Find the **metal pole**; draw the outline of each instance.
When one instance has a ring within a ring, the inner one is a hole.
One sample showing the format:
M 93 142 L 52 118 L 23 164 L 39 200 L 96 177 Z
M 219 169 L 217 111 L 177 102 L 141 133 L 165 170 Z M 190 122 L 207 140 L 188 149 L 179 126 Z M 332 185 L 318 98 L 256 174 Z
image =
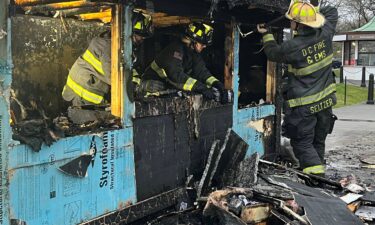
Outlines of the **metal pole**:
M 366 87 L 366 67 L 362 67 L 362 76 L 361 87 Z
M 368 99 L 367 104 L 374 104 L 374 74 L 371 74 L 370 77 L 369 82 L 368 95 Z
M 344 93 L 344 105 L 346 105 L 347 95 L 347 78 L 345 75 Z
M 343 83 L 344 82 L 344 78 L 343 80 L 344 76 L 344 68 L 342 65 L 340 68 L 340 83 Z

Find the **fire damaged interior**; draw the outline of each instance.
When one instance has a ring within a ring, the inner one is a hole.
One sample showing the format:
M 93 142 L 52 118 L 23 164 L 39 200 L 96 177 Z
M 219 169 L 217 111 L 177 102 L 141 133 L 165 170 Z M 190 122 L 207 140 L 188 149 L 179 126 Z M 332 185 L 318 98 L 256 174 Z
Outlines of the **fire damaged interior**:
M 330 150 L 332 163 L 342 162 L 328 177 L 304 173 L 280 158 L 281 109 L 282 105 L 281 85 L 282 65 L 268 61 L 262 50 L 262 36 L 255 31 L 256 24 L 267 23 L 277 42 L 283 42 L 283 28 L 288 25 L 283 18 L 291 0 L 4 0 L 0 0 L 0 123 L 0 223 L 15 225 L 111 225 L 115 224 L 144 225 L 328 225 L 336 224 L 349 225 L 373 224 L 375 199 L 373 181 L 366 176 L 375 165 L 371 155 L 354 155 L 352 149 L 372 150 L 370 145 L 363 145 L 363 138 L 343 149 Z M 202 21 L 212 24 L 214 28 L 213 45 L 207 47 L 202 54 L 206 66 L 216 78 L 222 82 L 231 95 L 231 101 L 224 104 L 216 100 L 207 100 L 200 94 L 174 90 L 169 90 L 158 96 L 137 96 L 132 85 L 133 50 L 139 52 L 138 62 L 142 73 L 167 45 L 180 38 L 188 23 Z M 110 104 L 73 107 L 63 100 L 61 93 L 75 60 L 84 53 L 93 37 L 111 30 L 111 71 Z M 134 8 L 151 15 L 155 29 L 154 35 L 135 48 L 132 43 L 132 16 Z M 363 176 L 342 176 L 349 171 L 360 172 Z M 347 158 L 357 159 L 364 164 L 348 164 Z
M 100 112 L 88 118 L 60 118 L 78 113 L 68 113 L 68 103 L 63 100 L 60 94 L 65 84 L 70 68 L 76 59 L 84 52 L 92 38 L 107 30 L 111 30 L 111 12 L 115 4 L 106 2 L 85 2 L 87 1 L 47 3 L 36 1 L 17 0 L 12 7 L 12 25 L 14 32 L 12 39 L 12 56 L 14 67 L 13 73 L 11 102 L 12 106 L 12 119 L 16 129 L 21 122 L 36 119 L 46 119 L 60 121 L 66 136 L 70 136 L 85 133 L 89 130 L 99 130 L 117 128 L 122 126 L 116 119 Z M 190 2 L 190 8 L 186 8 L 185 1 L 177 2 L 175 6 L 168 6 L 167 1 L 139 1 L 135 7 L 145 7 L 144 11 L 151 10 L 155 26 L 155 35 L 147 40 L 137 51 L 141 51 L 141 56 L 138 60 L 143 70 L 151 63 L 155 56 L 159 52 L 170 42 L 179 38 L 187 23 L 198 20 L 214 21 L 214 44 L 206 49 L 203 53 L 207 68 L 229 89 L 233 89 L 233 84 L 231 78 L 234 67 L 233 62 L 233 29 L 239 29 L 241 34 L 253 29 L 257 22 L 266 21 L 270 18 L 275 18 L 275 14 L 265 10 L 271 4 L 273 10 L 278 9 L 272 4 L 264 3 L 260 4 L 255 1 L 249 9 L 243 9 L 242 5 L 251 3 L 240 1 L 217 2 L 215 11 L 216 17 L 208 18 L 207 10 L 212 11 L 213 6 L 208 2 Z M 239 52 L 239 77 L 238 108 L 246 108 L 276 101 L 267 97 L 270 92 L 267 88 L 267 60 L 261 48 L 261 36 L 255 33 L 240 39 Z M 99 117 L 100 123 L 91 123 L 94 117 Z M 232 27 L 233 22 L 238 22 L 236 28 Z M 63 124 L 74 121 L 72 125 Z M 87 119 L 88 124 L 82 124 Z M 227 11 L 221 11 L 225 7 Z
M 152 15 L 155 31 L 153 37 L 149 38 L 136 50 L 140 52 L 138 60 L 142 70 L 146 69 L 161 50 L 174 40 L 178 39 L 188 23 L 195 21 L 213 22 L 214 31 L 213 44 L 205 49 L 203 57 L 207 67 L 216 78 L 225 84 L 226 89 L 231 90 L 233 101 L 227 104 L 222 104 L 218 101 L 204 99 L 201 94 L 178 92 L 171 92 L 159 97 L 136 98 L 126 89 L 127 85 L 117 80 L 112 80 L 111 105 L 98 107 L 70 108 L 68 103 L 63 100 L 61 94 L 71 67 L 75 61 L 86 49 L 91 39 L 105 31 L 112 30 L 112 49 L 120 49 L 118 56 L 112 55 L 112 70 L 117 66 L 116 76 L 129 78 L 128 72 L 122 57 L 131 48 L 125 40 L 122 28 L 123 18 L 115 17 L 124 10 L 117 1 L 97 1 L 15 0 L 10 10 L 12 23 L 12 55 L 13 65 L 10 103 L 13 133 L 13 139 L 29 146 L 35 151 L 39 151 L 43 145 L 50 146 L 54 142 L 64 138 L 132 128 L 136 184 L 136 200 L 142 202 L 151 198 L 155 207 L 144 213 L 146 209 L 143 205 L 132 205 L 140 211 L 121 211 L 125 216 L 131 213 L 133 220 L 119 221 L 124 223 L 135 222 L 144 217 L 155 213 L 159 209 L 171 209 L 171 205 L 176 202 L 188 202 L 186 190 L 180 188 L 190 182 L 199 182 L 202 176 L 211 176 L 210 184 L 200 186 L 203 200 L 209 193 L 209 186 L 213 184 L 224 187 L 222 179 L 214 176 L 216 170 L 224 173 L 227 164 L 235 165 L 244 159 L 248 148 L 255 153 L 257 146 L 249 146 L 233 133 L 235 124 L 245 123 L 257 131 L 254 139 L 264 141 L 261 145 L 266 155 L 276 153 L 281 109 L 279 89 L 280 66 L 268 61 L 262 50 L 262 36 L 256 32 L 251 34 L 257 23 L 267 22 L 280 17 L 287 6 L 289 1 L 261 0 L 230 0 L 212 1 L 188 0 L 170 1 L 166 0 L 144 1 L 137 1 L 130 5 Z M 259 107 L 275 105 L 276 116 L 266 116 L 261 121 L 261 125 L 249 123 L 236 114 L 243 110 L 254 110 L 256 116 L 267 114 Z M 207 166 L 213 157 L 227 158 L 234 156 L 225 149 L 228 142 L 230 147 L 237 146 L 236 161 L 218 163 L 221 167 L 216 165 Z M 278 21 L 272 28 L 278 40 L 282 40 L 284 21 Z M 127 104 L 135 107 L 130 119 L 123 117 Z M 118 214 L 110 214 L 105 217 L 106 222 L 117 222 Z M 187 216 L 186 220 L 201 218 L 199 211 L 197 216 Z M 234 168 L 231 174 L 225 174 L 228 179 L 235 177 Z M 219 153 L 212 153 L 214 148 L 223 150 Z M 121 94 L 129 94 L 129 100 Z M 93 221 L 86 224 L 102 224 Z M 226 181 L 227 186 L 236 184 Z M 234 80 L 234 74 L 238 75 L 238 80 Z M 159 203 L 164 198 L 165 205 Z M 233 142 L 232 136 L 236 136 Z

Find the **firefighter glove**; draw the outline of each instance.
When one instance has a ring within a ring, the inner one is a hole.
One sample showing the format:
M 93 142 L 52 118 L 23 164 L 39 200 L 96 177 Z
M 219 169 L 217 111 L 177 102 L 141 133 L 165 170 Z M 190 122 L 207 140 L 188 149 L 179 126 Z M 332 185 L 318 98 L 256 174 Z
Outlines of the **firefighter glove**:
M 202 94 L 204 98 L 211 100 L 215 98 L 214 91 L 210 88 L 206 88 L 202 90 L 201 93 Z
M 218 89 L 220 93 L 221 92 L 225 90 L 225 89 L 224 85 L 219 81 L 215 81 L 212 85 L 214 87 Z
M 224 85 L 219 81 L 217 81 L 213 83 L 213 87 L 217 88 L 218 92 L 219 90 L 220 96 L 220 102 L 223 104 L 227 104 L 229 101 L 229 92 L 226 90 L 225 89 Z
M 222 104 L 227 104 L 229 101 L 229 92 L 226 90 L 225 90 L 221 92 L 220 95 L 221 96 L 220 100 Z
M 146 81 L 142 81 L 140 85 L 140 91 L 145 93 L 148 92 L 156 92 L 161 91 L 166 89 L 164 88 L 166 88 L 164 83 L 160 81 L 154 80 L 144 80 Z
M 266 24 L 258 24 L 257 27 L 258 32 L 261 34 L 267 33 L 268 31 L 265 25 Z

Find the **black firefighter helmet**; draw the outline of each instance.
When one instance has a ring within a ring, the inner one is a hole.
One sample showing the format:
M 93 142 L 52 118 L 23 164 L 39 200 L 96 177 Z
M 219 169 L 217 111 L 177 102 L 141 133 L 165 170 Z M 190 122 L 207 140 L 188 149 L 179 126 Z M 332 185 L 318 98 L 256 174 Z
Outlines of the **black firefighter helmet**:
M 211 45 L 212 43 L 213 31 L 213 27 L 205 23 L 201 22 L 193 22 L 188 25 L 185 32 L 188 38 L 189 37 L 192 41 L 197 42 L 206 45 Z
M 142 11 L 134 10 L 133 13 L 133 21 L 132 19 L 133 25 L 133 33 L 134 33 L 145 38 L 152 36 L 153 32 L 152 18 L 151 15 L 146 14 L 141 12 Z

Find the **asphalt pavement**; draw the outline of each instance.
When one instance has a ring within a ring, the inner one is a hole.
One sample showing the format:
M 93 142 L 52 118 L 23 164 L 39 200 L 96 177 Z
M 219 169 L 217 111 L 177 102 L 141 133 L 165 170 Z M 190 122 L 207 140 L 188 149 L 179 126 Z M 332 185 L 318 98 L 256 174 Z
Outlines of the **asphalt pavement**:
M 370 143 L 374 142 L 371 140 L 366 140 L 365 136 L 366 137 L 370 136 L 369 139 L 375 139 L 375 105 L 369 105 L 365 103 L 343 107 L 337 109 L 333 109 L 333 113 L 338 117 L 333 132 L 327 137 L 326 146 L 327 151 L 337 149 L 344 146 L 358 142 L 363 142 L 363 144 Z M 375 144 L 374 147 L 374 155 L 375 153 Z
M 368 160 L 370 164 L 375 164 L 375 105 L 369 105 L 365 103 L 334 109 L 333 112 L 338 117 L 333 132 L 327 137 L 326 144 L 326 155 L 327 175 L 338 178 L 354 175 L 358 181 L 358 183 L 364 183 L 375 188 L 375 169 L 363 168 L 366 164 L 364 161 Z

